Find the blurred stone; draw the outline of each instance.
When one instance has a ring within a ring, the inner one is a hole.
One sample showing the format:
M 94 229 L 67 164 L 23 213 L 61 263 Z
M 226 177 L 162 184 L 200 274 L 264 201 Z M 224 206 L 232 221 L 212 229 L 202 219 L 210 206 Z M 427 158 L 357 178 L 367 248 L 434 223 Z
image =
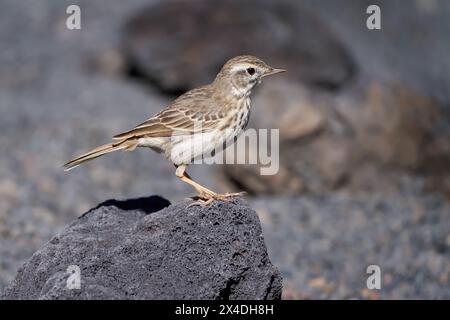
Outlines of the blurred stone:
M 381 162 L 399 166 L 410 169 L 417 169 L 425 157 L 427 145 L 433 137 L 433 130 L 438 121 L 440 107 L 438 103 L 410 88 L 395 83 L 387 85 L 372 82 L 366 87 L 364 100 L 354 99 L 351 103 L 348 99 L 336 107 L 351 125 L 355 133 L 356 143 L 361 153 L 366 153 L 375 157 Z
M 326 123 L 326 107 L 323 100 L 316 99 L 310 92 L 299 86 L 291 83 L 284 78 L 270 79 L 259 88 L 252 102 L 253 110 L 249 126 L 253 128 L 272 129 L 279 129 L 282 140 L 294 140 L 306 137 L 317 133 L 325 127 Z
M 440 104 L 411 88 L 394 83 L 389 85 L 373 81 L 365 87 L 351 86 L 342 92 L 338 98 L 312 90 L 306 92 L 303 88 L 281 81 L 266 84 L 254 100 L 250 127 L 259 128 L 280 128 L 280 172 L 274 176 L 260 176 L 260 166 L 247 166 L 237 165 L 224 167 L 226 174 L 233 183 L 254 194 L 291 194 L 301 192 L 319 193 L 345 187 L 363 192 L 382 191 L 396 191 L 401 185 L 402 174 L 423 174 L 430 181 L 429 185 L 446 192 L 450 191 L 446 185 L 447 178 L 450 174 L 450 168 L 447 161 L 450 157 L 450 138 L 435 130 L 444 110 Z M 435 180 L 438 175 L 441 179 L 439 185 Z
M 435 99 L 448 110 L 450 99 L 450 41 L 447 41 L 450 30 L 450 2 L 446 0 L 420 0 L 404 2 L 387 0 L 380 0 L 375 3 L 380 7 L 382 14 L 381 30 L 368 30 L 365 25 L 365 21 L 368 16 L 366 10 L 369 4 L 367 1 L 356 1 L 350 0 L 330 1 L 303 0 L 302 4 L 321 18 L 330 24 L 357 64 L 358 76 L 367 76 L 366 81 L 374 80 L 384 82 L 396 82 L 416 90 L 423 96 Z M 446 122 L 442 129 L 450 130 L 449 113 Z
M 339 88 L 353 77 L 355 70 L 355 66 L 348 53 L 324 21 L 318 18 L 314 13 L 304 9 L 295 1 L 256 0 L 246 1 L 233 0 L 229 1 L 211 1 L 203 0 L 193 1 L 177 0 L 175 1 L 161 1 L 141 11 L 127 23 L 123 39 L 123 50 L 131 68 L 164 90 L 170 92 L 178 92 L 211 82 L 224 62 L 234 56 L 242 54 L 254 54 L 272 65 L 290 70 L 286 75 L 291 81 L 299 81 L 327 89 Z
M 4 293 L 3 298 L 8 299 L 222 299 L 281 299 L 282 280 L 278 271 L 269 260 L 262 235 L 261 226 L 257 215 L 247 204 L 237 199 L 227 203 L 217 201 L 206 207 L 190 205 L 193 201 L 186 201 L 173 205 L 163 198 L 154 196 L 121 201 L 109 200 L 81 216 L 31 257 L 20 269 L 16 278 Z M 69 266 L 78 266 L 80 271 L 80 288 L 70 290 L 67 286 L 68 277 L 72 275 L 66 271 Z
M 349 155 L 348 150 L 349 144 L 345 139 L 346 126 L 329 106 L 331 103 L 327 97 L 314 92 L 309 92 L 284 80 L 265 84 L 254 100 L 250 127 L 266 129 L 280 129 L 280 169 L 277 175 L 271 176 L 264 176 L 260 174 L 260 166 L 250 165 L 245 166 L 241 165 L 228 166 L 224 168 L 227 176 L 235 183 L 242 187 L 247 191 L 254 194 L 293 194 L 308 191 L 321 191 L 336 188 L 347 177 Z
M 340 100 L 335 107 L 344 119 L 353 127 L 354 137 L 352 144 L 353 163 L 355 172 L 351 180 L 363 180 L 357 176 L 365 174 L 361 170 L 371 165 L 375 170 L 372 178 L 365 176 L 366 181 L 381 182 L 378 189 L 383 190 L 385 185 L 384 180 L 390 181 L 391 189 L 395 182 L 395 178 L 400 172 L 423 176 L 430 190 L 443 192 L 450 195 L 450 189 L 445 182 L 450 180 L 450 169 L 448 165 L 450 158 L 450 133 L 445 130 L 439 130 L 440 124 L 447 117 L 444 105 L 431 97 L 425 96 L 413 88 L 397 83 L 384 84 L 373 82 L 367 85 L 363 98 L 358 98 L 355 94 L 352 98 Z M 438 175 L 440 182 L 434 183 Z
M 87 61 L 86 67 L 90 72 L 94 72 L 101 73 L 108 76 L 117 76 L 121 75 L 125 72 L 126 68 L 126 64 L 123 55 L 117 50 L 113 49 L 109 49 L 100 53 Z
M 244 190 L 251 195 L 280 194 L 288 195 L 297 194 L 305 191 L 305 186 L 303 181 L 294 171 L 282 166 L 279 168 L 279 172 L 275 175 L 261 175 L 260 170 L 260 166 L 256 165 L 231 165 L 224 167 L 224 173 L 225 177 L 234 187 L 234 191 L 240 191 Z

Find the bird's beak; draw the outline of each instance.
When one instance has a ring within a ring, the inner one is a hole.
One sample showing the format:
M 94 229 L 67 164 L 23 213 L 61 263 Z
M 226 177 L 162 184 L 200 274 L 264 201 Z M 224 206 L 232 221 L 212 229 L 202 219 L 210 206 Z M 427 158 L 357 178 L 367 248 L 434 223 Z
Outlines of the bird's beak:
M 263 77 L 276 74 L 279 73 L 286 72 L 286 70 L 284 69 L 271 69 L 271 70 L 265 73 L 262 77 Z

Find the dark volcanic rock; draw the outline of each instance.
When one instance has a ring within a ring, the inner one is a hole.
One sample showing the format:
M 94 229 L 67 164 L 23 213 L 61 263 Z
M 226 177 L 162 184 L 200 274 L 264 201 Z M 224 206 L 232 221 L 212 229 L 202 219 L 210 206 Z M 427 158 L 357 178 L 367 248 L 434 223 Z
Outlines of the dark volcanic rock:
M 281 295 L 281 276 L 268 257 L 257 214 L 239 199 L 230 203 L 216 202 L 205 208 L 198 206 L 187 207 L 189 200 L 171 206 L 166 199 L 155 197 L 122 201 L 110 200 L 89 211 L 68 226 L 63 232 L 56 236 L 21 267 L 16 278 L 6 290 L 3 298 L 10 299 L 279 299 Z M 68 274 L 67 268 L 72 265 L 80 267 L 81 289 L 67 289 Z

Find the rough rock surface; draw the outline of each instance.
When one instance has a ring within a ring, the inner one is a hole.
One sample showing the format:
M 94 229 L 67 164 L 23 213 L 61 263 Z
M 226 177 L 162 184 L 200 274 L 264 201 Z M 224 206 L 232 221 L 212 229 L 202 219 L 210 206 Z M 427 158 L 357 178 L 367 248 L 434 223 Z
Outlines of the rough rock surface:
M 216 202 L 207 207 L 187 206 L 192 202 L 187 200 L 171 206 L 163 197 L 153 197 L 122 201 L 110 200 L 89 211 L 72 223 L 62 232 L 53 238 L 27 262 L 21 267 L 15 280 L 6 290 L 3 298 L 10 299 L 238 299 L 277 299 L 281 297 L 282 280 L 278 271 L 269 260 L 262 235 L 261 227 L 257 214 L 238 198 L 230 203 Z M 67 289 L 69 274 L 66 269 L 71 265 L 79 266 L 81 277 L 81 289 Z

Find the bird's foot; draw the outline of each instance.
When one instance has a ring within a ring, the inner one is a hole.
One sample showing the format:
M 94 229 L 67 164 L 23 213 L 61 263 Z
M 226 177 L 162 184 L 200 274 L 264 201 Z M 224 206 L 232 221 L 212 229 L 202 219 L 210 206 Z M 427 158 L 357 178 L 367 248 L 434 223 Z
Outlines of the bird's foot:
M 192 198 L 192 199 L 197 200 L 188 206 L 188 207 L 198 205 L 205 207 L 211 203 L 216 200 L 221 201 L 227 202 L 232 200 L 232 199 L 236 197 L 240 197 L 246 194 L 246 192 L 240 192 L 236 193 L 227 193 L 223 194 L 211 193 L 201 193 L 198 195 Z

